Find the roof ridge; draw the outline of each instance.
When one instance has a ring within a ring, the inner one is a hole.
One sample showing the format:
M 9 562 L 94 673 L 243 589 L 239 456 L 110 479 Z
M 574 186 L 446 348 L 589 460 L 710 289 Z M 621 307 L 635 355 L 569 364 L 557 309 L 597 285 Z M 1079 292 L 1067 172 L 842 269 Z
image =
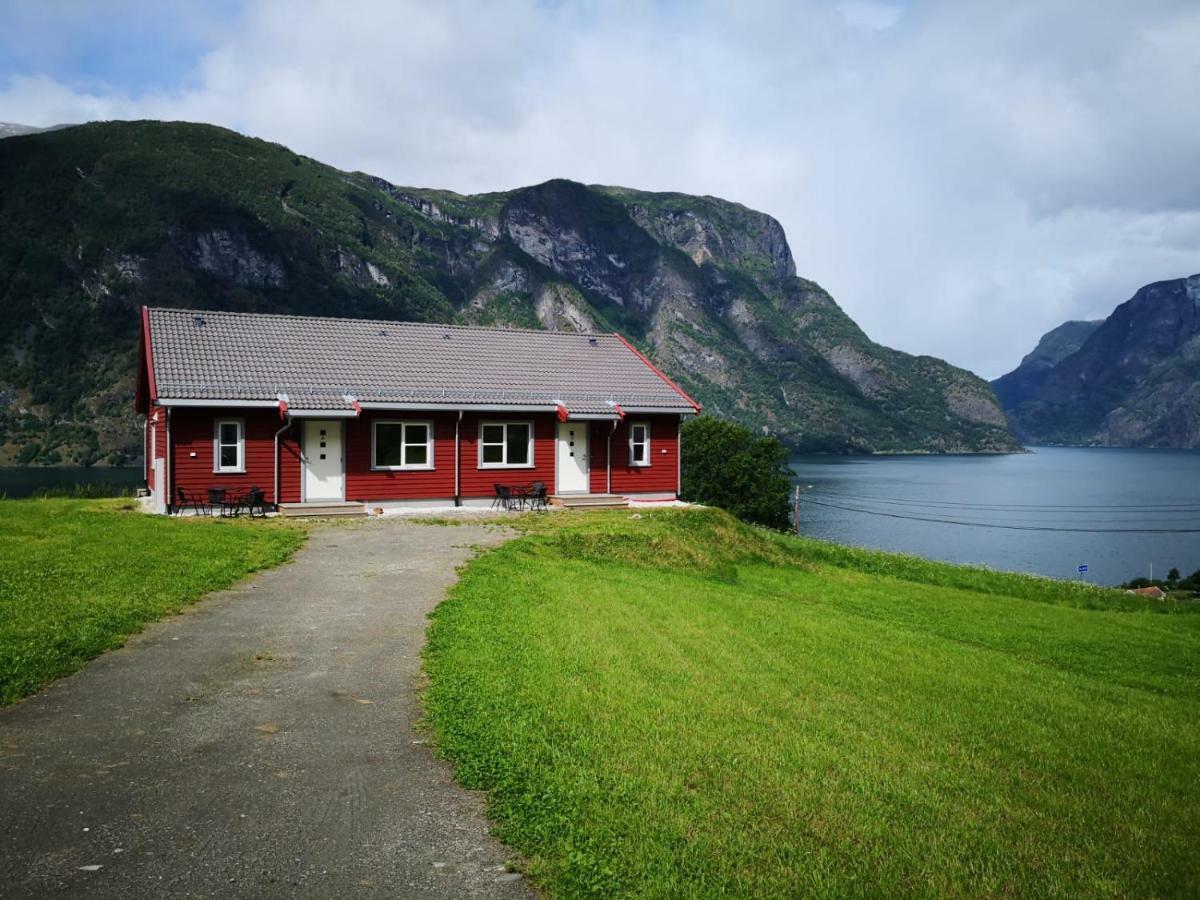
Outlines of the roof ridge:
M 505 332 L 557 336 L 590 337 L 620 337 L 616 332 L 553 331 L 548 329 L 524 328 L 513 326 L 491 326 L 365 318 L 342 316 L 321 316 L 274 313 L 170 307 L 146 307 L 149 313 L 161 312 L 194 315 L 214 315 L 253 318 L 263 318 L 326 322 L 351 322 L 375 325 L 440 328 L 464 331 Z

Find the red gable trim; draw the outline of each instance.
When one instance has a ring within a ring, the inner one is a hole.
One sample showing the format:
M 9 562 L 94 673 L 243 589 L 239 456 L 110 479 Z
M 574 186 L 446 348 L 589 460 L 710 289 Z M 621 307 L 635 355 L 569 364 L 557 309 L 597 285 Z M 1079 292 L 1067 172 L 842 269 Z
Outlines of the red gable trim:
M 153 361 L 153 354 L 151 340 L 149 313 L 148 307 L 142 306 L 142 334 L 145 350 L 145 362 L 147 366 L 149 390 L 149 401 L 154 403 L 158 398 Z
M 613 334 L 619 340 L 630 350 L 648 367 L 690 404 L 698 413 L 701 409 L 701 405 L 680 388 L 677 384 L 658 368 L 642 353 L 622 336 L 618 333 Z

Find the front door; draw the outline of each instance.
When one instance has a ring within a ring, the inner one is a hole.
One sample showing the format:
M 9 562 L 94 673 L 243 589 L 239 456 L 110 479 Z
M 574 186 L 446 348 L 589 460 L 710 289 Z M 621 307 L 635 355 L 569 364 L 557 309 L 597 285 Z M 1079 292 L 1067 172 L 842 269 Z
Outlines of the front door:
M 305 501 L 340 500 L 344 499 L 344 476 L 342 442 L 342 422 L 335 420 L 304 420 L 303 449 L 305 480 Z
M 588 458 L 588 427 L 587 423 L 567 422 L 559 422 L 557 433 L 556 469 L 556 493 L 589 493 L 588 475 L 589 471 Z

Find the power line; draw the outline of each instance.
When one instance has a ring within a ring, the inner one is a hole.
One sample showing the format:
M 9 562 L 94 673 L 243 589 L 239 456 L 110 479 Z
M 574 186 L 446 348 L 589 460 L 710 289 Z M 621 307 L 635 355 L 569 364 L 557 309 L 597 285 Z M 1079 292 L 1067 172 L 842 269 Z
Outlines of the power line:
M 978 522 L 909 515 L 893 512 L 858 508 L 828 503 L 818 500 L 808 499 L 809 504 L 827 508 L 897 519 L 956 525 L 967 527 L 988 528 L 1023 531 L 1086 533 L 1144 533 L 1187 534 L 1200 533 L 1200 528 L 1176 529 L 1150 528 L 1094 528 L 1024 525 Z
M 913 498 L 899 498 L 837 493 L 831 494 L 817 492 L 807 496 L 818 496 L 862 502 L 884 503 L 901 505 L 958 508 L 976 510 L 990 510 L 1080 512 L 1107 511 L 1193 513 L 1200 513 L 1200 504 L 1194 503 L 1172 504 L 1131 504 L 1085 505 L 1004 504 L 970 503 L 951 501 L 925 500 Z

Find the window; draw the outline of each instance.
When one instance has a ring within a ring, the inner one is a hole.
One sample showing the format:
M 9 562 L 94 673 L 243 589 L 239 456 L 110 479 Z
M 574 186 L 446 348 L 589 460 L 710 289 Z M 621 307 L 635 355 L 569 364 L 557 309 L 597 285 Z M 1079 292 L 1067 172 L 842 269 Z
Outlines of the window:
M 224 419 L 216 421 L 214 429 L 214 472 L 245 472 L 244 420 L 239 419 Z
M 378 470 L 413 469 L 434 469 L 433 425 L 428 421 L 374 421 L 373 426 L 373 439 L 372 468 Z
M 647 466 L 651 465 L 650 450 L 650 432 L 649 425 L 645 423 L 630 423 L 630 463 L 634 466 Z
M 533 443 L 532 422 L 487 422 L 480 425 L 480 441 L 479 468 L 520 467 L 533 467 Z

